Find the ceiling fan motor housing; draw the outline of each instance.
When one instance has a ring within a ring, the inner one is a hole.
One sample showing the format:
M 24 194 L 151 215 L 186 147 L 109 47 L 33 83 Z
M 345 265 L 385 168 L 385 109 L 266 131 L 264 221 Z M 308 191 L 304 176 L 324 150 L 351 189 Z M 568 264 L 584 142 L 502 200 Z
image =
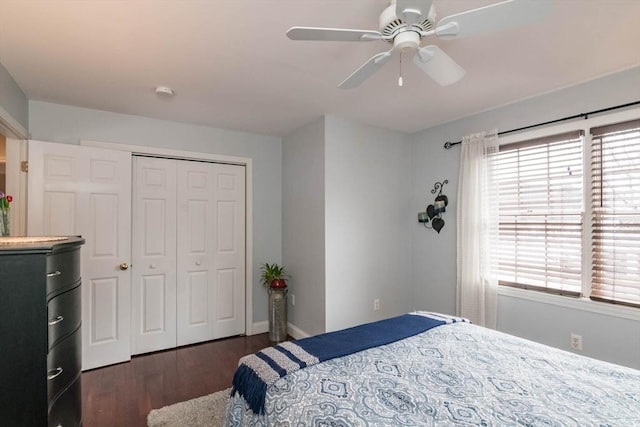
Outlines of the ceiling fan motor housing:
M 407 23 L 401 18 L 397 17 L 396 12 L 396 7 L 395 2 L 392 2 L 388 7 L 384 9 L 379 18 L 379 31 L 389 43 L 393 42 L 389 38 L 396 38 L 395 36 L 402 33 L 411 30 L 406 27 Z M 413 25 L 423 32 L 430 31 L 432 28 L 435 21 L 435 11 L 433 5 L 432 5 L 427 16 L 423 16 L 421 20 Z M 395 47 L 398 47 L 397 43 L 393 40 Z M 412 33 L 418 34 L 414 30 Z
M 413 31 L 405 31 L 396 35 L 393 41 L 394 46 L 394 50 L 399 50 L 404 52 L 417 49 L 419 46 L 421 37 L 417 32 Z

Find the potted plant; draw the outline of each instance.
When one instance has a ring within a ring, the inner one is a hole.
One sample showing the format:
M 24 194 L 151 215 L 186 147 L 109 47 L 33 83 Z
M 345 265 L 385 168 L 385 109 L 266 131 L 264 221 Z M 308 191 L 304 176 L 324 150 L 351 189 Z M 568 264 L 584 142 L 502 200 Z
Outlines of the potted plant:
M 287 336 L 287 288 L 286 279 L 289 277 L 283 266 L 275 263 L 271 264 L 265 262 L 261 267 L 261 281 L 263 286 L 267 289 L 269 296 L 269 339 L 273 342 L 280 342 L 286 340 Z
M 10 204 L 13 200 L 12 195 L 6 195 L 0 190 L 0 237 L 5 236 L 10 236 L 9 216 L 9 212 Z
M 271 289 L 285 288 L 287 287 L 286 283 L 286 279 L 289 277 L 285 270 L 283 266 L 275 263 L 270 264 L 265 262 L 261 267 L 261 282 L 265 288 L 273 288 Z

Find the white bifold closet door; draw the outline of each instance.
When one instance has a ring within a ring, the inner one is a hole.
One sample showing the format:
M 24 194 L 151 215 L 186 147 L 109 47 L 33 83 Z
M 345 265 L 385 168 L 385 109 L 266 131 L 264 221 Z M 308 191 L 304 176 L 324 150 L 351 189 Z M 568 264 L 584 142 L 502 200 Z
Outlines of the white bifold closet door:
M 243 166 L 158 158 L 134 157 L 133 209 L 132 336 L 132 354 L 138 354 L 245 333 L 245 171 Z
M 132 186 L 133 190 L 132 215 L 132 288 L 131 306 L 132 310 L 132 354 L 138 354 L 176 346 L 176 237 L 177 233 L 176 196 L 176 160 L 154 158 L 134 157 Z
M 177 344 L 183 345 L 245 333 L 245 245 L 246 241 L 245 232 L 245 166 L 185 161 L 178 161 L 178 172 L 177 219 Z

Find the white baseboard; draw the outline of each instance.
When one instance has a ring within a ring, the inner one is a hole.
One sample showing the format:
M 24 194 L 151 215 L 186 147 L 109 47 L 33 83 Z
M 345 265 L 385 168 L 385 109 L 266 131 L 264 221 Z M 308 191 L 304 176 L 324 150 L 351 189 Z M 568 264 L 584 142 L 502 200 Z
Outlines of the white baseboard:
M 290 323 L 288 323 L 288 334 L 294 338 L 295 339 L 299 339 L 308 337 L 311 335 L 294 325 Z
M 269 330 L 269 326 L 268 321 L 260 321 L 262 322 L 257 322 L 253 323 L 252 328 L 252 335 L 254 335 L 268 332 Z
M 304 338 L 311 336 L 311 335 L 294 325 L 288 322 L 287 327 L 287 333 L 295 339 L 299 339 Z M 253 323 L 252 334 L 253 335 L 269 332 L 269 326 L 268 321 L 257 322 Z

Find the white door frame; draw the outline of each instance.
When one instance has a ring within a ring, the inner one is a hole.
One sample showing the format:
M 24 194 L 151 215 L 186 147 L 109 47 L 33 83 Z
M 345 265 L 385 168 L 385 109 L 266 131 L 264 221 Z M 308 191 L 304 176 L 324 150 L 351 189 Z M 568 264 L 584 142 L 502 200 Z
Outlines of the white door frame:
M 25 140 L 29 138 L 29 134 L 27 130 L 4 109 L 0 105 L 0 132 L 8 138 L 21 139 Z
M 6 159 L 7 193 L 14 197 L 14 202 L 12 209 L 11 235 L 26 235 L 26 207 L 27 191 L 26 193 L 27 182 L 26 173 L 21 171 L 21 162 L 27 160 L 27 145 L 26 140 L 30 139 L 28 131 L 4 109 L 0 106 L 0 131 L 6 138 Z
M 167 149 L 147 146 L 142 146 L 87 140 L 81 140 L 80 145 L 128 152 L 132 155 L 151 156 L 159 156 L 185 160 L 205 161 L 241 165 L 245 166 L 246 180 L 246 218 L 245 225 L 246 229 L 245 288 L 245 332 L 246 336 L 253 335 L 253 279 L 252 275 L 253 255 L 253 184 L 252 158 L 249 158 L 223 155 L 171 149 Z
M 12 212 L 12 218 L 10 226 L 12 236 L 24 236 L 27 232 L 26 224 L 27 212 L 27 173 L 21 170 L 21 163 L 28 160 L 27 151 L 27 140 L 8 137 L 6 139 L 6 192 L 15 198 L 11 208 Z

